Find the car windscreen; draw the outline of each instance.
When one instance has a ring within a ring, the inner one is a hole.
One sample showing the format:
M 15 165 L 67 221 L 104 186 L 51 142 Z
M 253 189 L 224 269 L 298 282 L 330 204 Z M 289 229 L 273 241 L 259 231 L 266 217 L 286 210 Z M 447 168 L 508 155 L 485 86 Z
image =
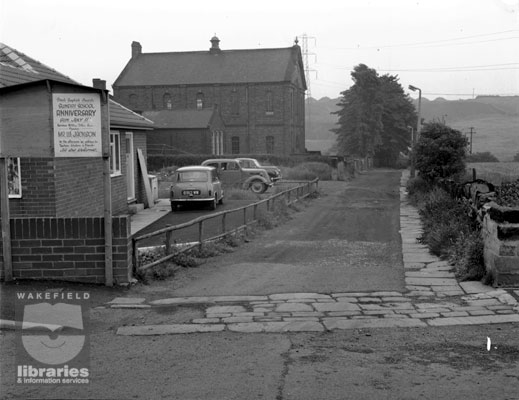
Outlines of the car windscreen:
M 177 181 L 180 182 L 207 182 L 208 180 L 208 175 L 206 171 L 187 171 L 183 172 L 179 172 Z

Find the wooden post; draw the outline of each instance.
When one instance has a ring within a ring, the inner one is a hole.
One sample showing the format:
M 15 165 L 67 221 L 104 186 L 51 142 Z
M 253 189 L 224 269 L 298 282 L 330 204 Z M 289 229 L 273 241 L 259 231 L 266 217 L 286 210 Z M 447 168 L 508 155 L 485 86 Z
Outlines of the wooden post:
M 139 262 L 138 251 L 137 242 L 133 237 L 132 239 L 132 255 L 133 269 L 134 273 L 138 272 L 139 266 Z
M 199 250 L 202 250 L 203 244 L 203 220 L 199 222 Z
M 2 236 L 3 252 L 4 278 L 6 282 L 14 280 L 13 278 L 11 246 L 10 223 L 9 201 L 8 186 L 7 158 L 1 156 L 0 161 L 0 194 L 1 212 L 0 212 Z
M 113 286 L 113 251 L 112 247 L 113 239 L 112 216 L 111 187 L 110 164 L 109 156 L 103 156 L 104 205 L 104 225 L 105 247 L 105 286 Z
M 171 239 L 172 233 L 171 231 L 167 231 L 165 235 L 165 255 L 169 255 L 171 251 Z

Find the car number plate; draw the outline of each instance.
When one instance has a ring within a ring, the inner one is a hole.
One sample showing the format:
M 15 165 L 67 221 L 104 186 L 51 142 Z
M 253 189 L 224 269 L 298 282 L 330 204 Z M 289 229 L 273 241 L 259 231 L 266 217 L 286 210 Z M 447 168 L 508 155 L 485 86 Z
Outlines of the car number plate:
M 190 196 L 195 195 L 200 195 L 200 191 L 198 190 L 185 190 L 181 192 L 183 193 L 181 194 Z

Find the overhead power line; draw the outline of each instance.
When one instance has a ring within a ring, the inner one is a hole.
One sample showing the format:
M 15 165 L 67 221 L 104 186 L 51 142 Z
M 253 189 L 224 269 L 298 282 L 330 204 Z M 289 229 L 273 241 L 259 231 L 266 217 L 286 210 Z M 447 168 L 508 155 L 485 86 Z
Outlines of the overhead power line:
M 389 68 L 387 69 L 377 68 L 377 71 L 388 72 L 452 72 L 481 71 L 508 70 L 519 69 L 519 63 L 503 63 L 499 64 L 488 64 L 484 65 L 464 66 L 439 67 L 429 68 Z M 346 67 L 338 66 L 330 64 L 321 63 L 318 65 L 329 66 L 338 69 L 345 69 L 349 70 L 353 67 Z
M 361 50 L 380 49 L 389 48 L 408 47 L 423 46 L 427 47 L 444 46 L 452 46 L 469 44 L 490 42 L 506 40 L 517 39 L 519 36 L 515 36 L 473 41 L 466 42 L 465 40 L 475 38 L 492 36 L 502 34 L 519 33 L 519 30 L 508 30 L 505 31 L 461 37 L 440 40 L 395 44 L 377 45 L 350 47 L 323 47 L 325 48 L 341 50 Z

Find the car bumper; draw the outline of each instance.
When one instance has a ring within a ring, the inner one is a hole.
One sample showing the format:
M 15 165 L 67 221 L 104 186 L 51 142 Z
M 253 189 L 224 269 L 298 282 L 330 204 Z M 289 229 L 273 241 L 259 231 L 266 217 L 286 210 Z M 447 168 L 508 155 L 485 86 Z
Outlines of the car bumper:
M 178 198 L 170 199 L 171 204 L 172 203 L 190 202 L 194 202 L 213 201 L 214 199 L 214 197 L 209 197 L 205 198 Z

